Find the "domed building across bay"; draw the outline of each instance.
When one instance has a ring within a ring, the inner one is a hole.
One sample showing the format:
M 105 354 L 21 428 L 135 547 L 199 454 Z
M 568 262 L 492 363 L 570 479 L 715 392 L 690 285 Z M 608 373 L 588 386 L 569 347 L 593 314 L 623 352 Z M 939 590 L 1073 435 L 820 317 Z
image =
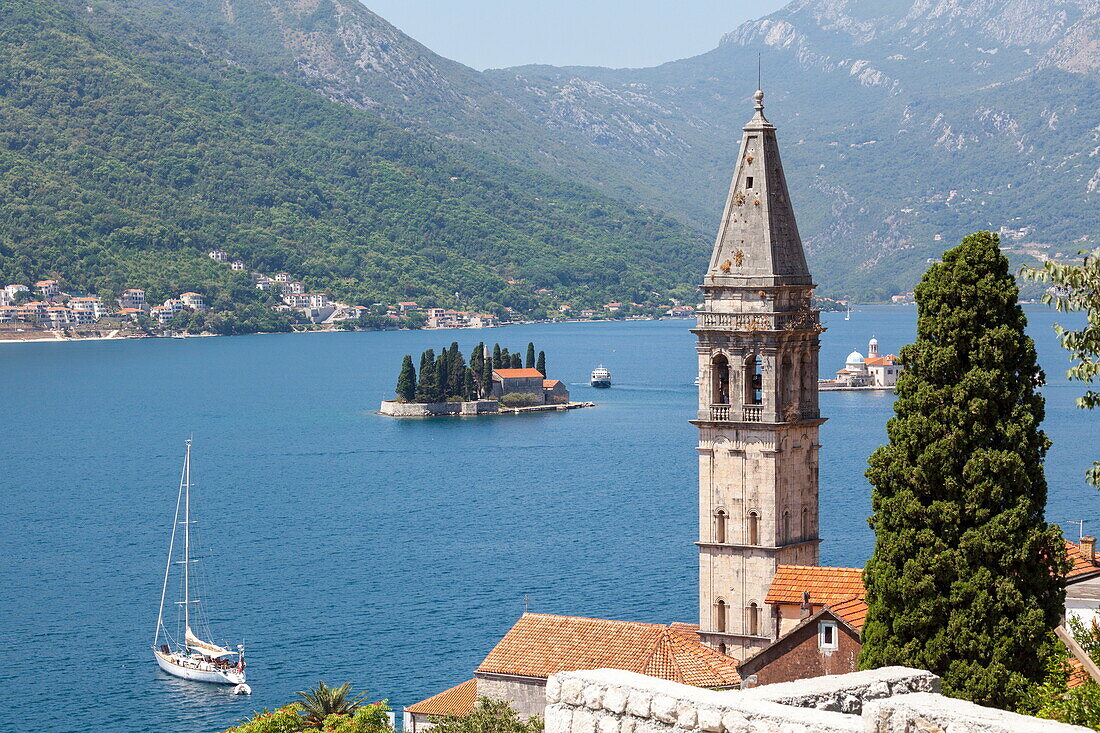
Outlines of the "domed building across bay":
M 887 388 L 895 386 L 901 367 L 897 363 L 897 357 L 892 354 L 881 356 L 879 352 L 879 344 L 877 339 L 872 337 L 868 345 L 868 354 L 866 358 L 857 350 L 848 355 L 844 367 L 836 372 L 836 379 L 831 382 L 832 385 L 846 387 L 866 387 Z M 822 380 L 827 385 L 831 383 L 827 380 Z

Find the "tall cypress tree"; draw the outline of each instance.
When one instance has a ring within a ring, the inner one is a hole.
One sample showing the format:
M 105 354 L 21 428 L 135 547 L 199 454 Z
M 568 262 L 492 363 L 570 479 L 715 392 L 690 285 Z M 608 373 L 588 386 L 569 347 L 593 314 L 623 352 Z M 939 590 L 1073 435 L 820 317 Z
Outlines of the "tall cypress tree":
M 466 377 L 468 370 L 464 358 L 461 353 L 457 351 L 457 346 L 456 344 L 448 366 L 448 397 L 460 397 L 467 400 L 466 381 Z
M 494 365 L 500 365 L 502 353 L 499 343 L 495 343 L 492 356 Z
M 427 349 L 422 356 L 420 374 L 415 395 L 416 402 L 425 403 L 433 403 L 442 401 L 442 392 L 440 384 L 438 367 L 433 349 Z
M 477 345 L 471 353 L 469 366 L 472 373 L 473 380 L 477 388 L 476 396 L 480 396 L 481 392 L 482 377 L 484 372 L 485 351 L 484 342 Z
M 1029 682 L 1041 680 L 1051 648 L 1051 630 L 1059 623 L 1064 601 L 1064 546 L 1059 529 L 1044 519 L 1047 490 L 1042 464 L 1049 442 L 1040 428 L 1045 403 L 1037 390 L 1043 379 L 1032 340 L 1025 334 L 1026 318 L 1017 303 L 1018 289 L 994 234 L 982 232 L 967 237 L 927 271 L 916 290 L 918 309 L 917 341 L 901 350 L 902 373 L 898 381 L 894 416 L 887 425 L 888 443 L 873 453 L 867 475 L 873 485 L 871 525 L 877 535 L 874 553 L 863 573 L 869 613 L 862 634 L 861 668 L 898 664 L 930 670 L 943 678 L 944 692 L 988 705 L 1014 707 Z
M 408 353 L 404 358 L 395 391 L 398 398 L 404 401 L 409 402 L 415 398 L 416 384 L 416 374 L 411 357 Z
M 546 369 L 546 363 L 545 352 L 540 350 L 538 353 L 537 362 L 535 367 L 539 372 L 543 374 L 544 378 L 549 378 Z
M 522 363 L 520 354 L 516 353 L 511 355 L 511 367 L 515 369 L 522 368 Z
M 492 375 L 494 368 L 494 358 L 486 358 L 483 363 L 483 369 L 480 387 L 481 391 L 480 396 L 484 398 L 491 394 L 493 382 Z
M 529 342 L 527 347 L 524 366 L 527 368 L 535 368 L 535 350 L 533 342 Z
M 494 359 L 497 368 L 511 368 L 512 364 L 512 359 L 508 349 L 506 347 L 501 349 L 499 357 Z

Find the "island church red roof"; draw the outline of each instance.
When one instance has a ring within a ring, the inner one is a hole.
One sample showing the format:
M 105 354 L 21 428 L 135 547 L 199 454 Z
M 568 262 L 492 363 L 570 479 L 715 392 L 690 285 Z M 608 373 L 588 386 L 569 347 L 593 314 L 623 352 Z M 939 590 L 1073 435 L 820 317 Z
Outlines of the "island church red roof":
M 501 368 L 499 369 L 493 369 L 494 373 L 502 378 L 510 379 L 515 378 L 543 378 L 544 375 L 536 369 L 532 368 L 521 368 L 517 369 L 509 368 Z

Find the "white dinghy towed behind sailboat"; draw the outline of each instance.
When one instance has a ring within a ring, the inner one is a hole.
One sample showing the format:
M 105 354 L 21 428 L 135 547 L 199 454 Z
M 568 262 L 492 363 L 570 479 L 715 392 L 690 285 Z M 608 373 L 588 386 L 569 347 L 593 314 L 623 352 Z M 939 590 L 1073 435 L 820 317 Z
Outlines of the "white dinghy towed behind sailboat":
M 199 599 L 191 598 L 191 564 L 196 561 L 191 556 L 190 468 L 191 440 L 186 442 L 186 453 L 171 536 L 153 651 L 158 666 L 167 673 L 184 679 L 242 686 L 246 681 L 243 645 L 237 645 L 236 652 L 200 638 L 193 631 L 191 625 L 193 616 L 207 637 L 212 637 L 203 618 Z M 171 568 L 173 564 L 183 564 L 182 600 L 176 603 L 182 610 L 183 642 L 178 641 L 170 634 L 164 623 L 164 607 Z M 184 528 L 183 559 L 174 561 L 175 553 L 176 530 L 181 523 Z M 180 521 L 181 505 L 184 519 Z

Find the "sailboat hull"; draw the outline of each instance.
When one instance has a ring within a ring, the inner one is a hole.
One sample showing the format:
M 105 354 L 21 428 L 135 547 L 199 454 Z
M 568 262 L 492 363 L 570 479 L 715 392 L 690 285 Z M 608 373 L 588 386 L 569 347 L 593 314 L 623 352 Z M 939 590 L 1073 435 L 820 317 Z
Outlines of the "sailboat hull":
M 198 667 L 180 664 L 175 661 L 172 657 L 154 649 L 154 656 L 159 667 L 164 671 L 174 676 L 185 679 L 220 684 L 226 684 L 235 685 L 244 683 L 246 679 L 245 673 L 236 669 L 221 670 L 213 668 L 204 669 L 205 663 Z

